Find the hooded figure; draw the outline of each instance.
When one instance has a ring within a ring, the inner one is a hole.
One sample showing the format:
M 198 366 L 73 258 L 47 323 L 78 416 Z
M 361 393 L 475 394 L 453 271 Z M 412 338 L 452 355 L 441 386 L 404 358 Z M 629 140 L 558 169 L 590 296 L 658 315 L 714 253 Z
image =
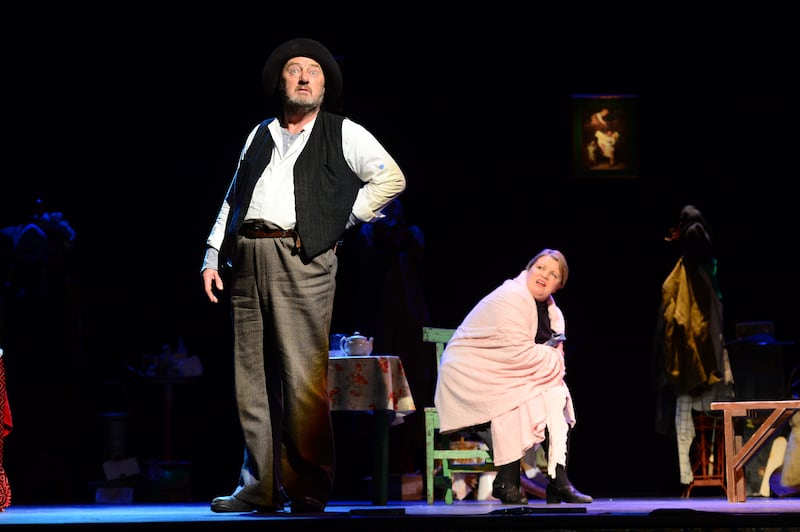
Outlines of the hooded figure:
M 681 254 L 673 269 L 662 285 L 662 297 L 654 340 L 653 365 L 653 377 L 658 393 L 657 431 L 663 434 L 677 433 L 681 484 L 691 484 L 693 477 L 689 457 L 690 447 L 695 435 L 692 410 L 708 410 L 707 404 L 714 400 L 732 399 L 733 380 L 723 335 L 723 319 L 721 295 L 717 278 L 717 262 L 713 252 L 711 231 L 700 211 L 692 205 L 686 205 L 681 209 L 677 225 L 664 240 L 680 242 Z

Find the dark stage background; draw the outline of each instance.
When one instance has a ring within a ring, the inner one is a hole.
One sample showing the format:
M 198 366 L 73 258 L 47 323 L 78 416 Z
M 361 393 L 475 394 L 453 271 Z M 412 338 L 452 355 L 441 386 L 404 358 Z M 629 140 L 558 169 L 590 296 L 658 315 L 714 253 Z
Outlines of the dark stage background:
M 80 312 L 78 341 L 56 347 L 34 362 L 37 372 L 14 374 L 17 353 L 7 352 L 10 399 L 32 388 L 48 414 L 30 421 L 21 416 L 7 443 L 6 465 L 20 503 L 60 501 L 94 496 L 87 484 L 102 477 L 104 435 L 98 413 L 132 411 L 129 454 L 143 458 L 158 440 L 162 416 L 158 392 L 126 368 L 180 340 L 204 363 L 203 376 L 176 391 L 175 452 L 192 461 L 192 496 L 201 501 L 233 489 L 242 455 L 234 406 L 226 306 L 206 303 L 198 275 L 205 241 L 232 174 L 243 138 L 267 113 L 259 74 L 270 49 L 287 38 L 304 35 L 322 40 L 339 57 L 343 71 L 345 114 L 372 130 L 397 159 L 409 178 L 404 201 L 409 221 L 421 227 L 426 237 L 424 284 L 434 325 L 454 328 L 477 300 L 523 266 L 542 247 L 558 247 L 569 258 L 572 278 L 558 299 L 568 318 L 568 369 L 579 420 L 572 443 L 571 476 L 580 489 L 596 496 L 659 496 L 680 494 L 674 441 L 655 433 L 655 400 L 650 381 L 651 348 L 661 284 L 677 259 L 677 249 L 662 240 L 684 203 L 699 206 L 715 230 L 727 334 L 733 340 L 738 321 L 773 320 L 779 340 L 797 339 L 796 206 L 797 149 L 796 42 L 788 30 L 789 10 L 756 6 L 737 13 L 730 4 L 588 13 L 575 7 L 523 16 L 511 7 L 437 17 L 404 4 L 399 12 L 380 17 L 344 7 L 335 12 L 230 16 L 175 12 L 140 15 L 0 17 L 4 88 L 0 227 L 20 223 L 40 196 L 51 210 L 63 211 L 79 235 L 74 253 Z M 638 177 L 577 179 L 572 175 L 571 94 L 638 94 L 640 167 Z M 348 283 L 356 273 L 344 254 L 334 329 L 348 333 L 365 309 L 353 308 Z M 52 426 L 48 443 L 38 456 L 24 442 L 23 426 Z M 342 447 L 341 478 L 359 469 L 352 449 L 367 449 L 361 440 Z M 54 366 L 66 390 L 37 389 Z M 48 335 L 53 323 L 41 323 L 42 336 Z

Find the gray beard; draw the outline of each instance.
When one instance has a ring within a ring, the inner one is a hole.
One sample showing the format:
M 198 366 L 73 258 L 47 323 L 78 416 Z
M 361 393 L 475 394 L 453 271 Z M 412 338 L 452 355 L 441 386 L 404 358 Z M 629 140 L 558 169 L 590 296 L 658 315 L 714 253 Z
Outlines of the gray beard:
M 293 112 L 307 112 L 312 111 L 317 108 L 321 108 L 322 99 L 312 102 L 308 102 L 296 100 L 289 97 L 284 97 L 284 106 L 289 110 Z

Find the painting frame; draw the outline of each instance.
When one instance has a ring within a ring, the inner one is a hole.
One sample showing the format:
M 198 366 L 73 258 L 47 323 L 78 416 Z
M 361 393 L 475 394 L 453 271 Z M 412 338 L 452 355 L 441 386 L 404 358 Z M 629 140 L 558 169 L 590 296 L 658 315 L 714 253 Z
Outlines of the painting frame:
M 639 178 L 639 96 L 635 94 L 572 94 L 572 162 L 573 176 L 577 178 Z

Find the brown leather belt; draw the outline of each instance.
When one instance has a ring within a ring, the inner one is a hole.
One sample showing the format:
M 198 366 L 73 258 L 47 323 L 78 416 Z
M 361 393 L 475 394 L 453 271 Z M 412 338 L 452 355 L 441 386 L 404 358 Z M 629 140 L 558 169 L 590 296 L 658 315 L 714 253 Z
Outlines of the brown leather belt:
M 239 234 L 248 238 L 279 238 L 290 237 L 296 239 L 297 233 L 293 230 L 274 229 L 260 222 L 245 222 L 240 226 Z
M 255 239 L 258 238 L 292 238 L 295 243 L 295 248 L 299 249 L 301 245 L 299 235 L 293 230 L 273 229 L 261 223 L 255 222 L 257 223 L 243 223 L 239 230 L 239 234 L 247 238 Z
M 249 227 L 243 226 L 240 230 L 240 234 L 248 238 L 280 238 L 289 237 L 294 239 L 297 237 L 297 233 L 293 230 L 271 230 L 267 231 L 263 229 L 255 228 L 251 226 Z

